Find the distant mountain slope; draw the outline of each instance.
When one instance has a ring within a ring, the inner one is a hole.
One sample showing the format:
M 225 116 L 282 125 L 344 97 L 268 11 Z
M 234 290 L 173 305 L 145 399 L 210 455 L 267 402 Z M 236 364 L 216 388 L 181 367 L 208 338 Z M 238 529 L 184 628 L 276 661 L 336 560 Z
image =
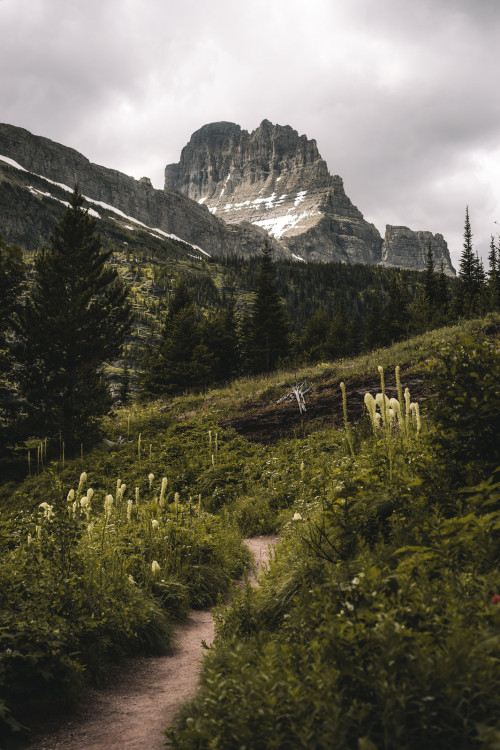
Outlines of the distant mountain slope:
M 258 253 L 268 235 L 262 229 L 249 225 L 231 227 L 213 215 L 205 208 L 176 191 L 155 190 L 147 177 L 137 180 L 122 173 L 92 163 L 77 151 L 8 124 L 0 124 L 0 231 L 8 241 L 15 242 L 25 247 L 35 247 L 45 242 L 53 227 L 52 218 L 45 220 L 47 213 L 57 216 L 61 211 L 61 200 L 67 199 L 67 192 L 77 184 L 101 219 L 104 215 L 129 232 L 140 230 L 149 232 L 158 239 L 178 239 L 188 244 L 202 256 L 221 255 L 236 253 L 246 256 Z M 278 258 L 290 255 L 278 242 L 273 242 Z
M 146 177 L 137 180 L 118 171 L 94 164 L 77 151 L 9 124 L 0 124 L 0 233 L 9 241 L 31 250 L 46 243 L 67 202 L 68 194 L 76 184 L 87 199 L 89 208 L 100 221 L 99 229 L 113 241 L 120 243 L 160 246 L 200 258 L 234 255 L 248 257 L 259 253 L 266 239 L 270 241 L 276 257 L 321 262 L 369 263 L 423 270 L 428 241 L 432 244 L 437 269 L 442 261 L 447 274 L 454 275 L 447 246 L 441 235 L 388 226 L 384 243 L 375 226 L 367 222 L 345 193 L 341 177 L 330 175 L 314 141 L 298 135 L 291 127 L 274 125 L 266 120 L 251 135 L 233 123 L 213 123 L 198 130 L 183 150 L 180 163 L 166 167 L 166 189 L 157 191 Z
M 382 239 L 375 226 L 367 222 L 345 193 L 341 177 L 330 175 L 326 164 L 319 154 L 316 143 L 287 126 L 274 125 L 265 119 L 256 130 L 249 133 L 233 123 L 221 122 L 206 125 L 194 133 L 182 151 L 179 163 L 167 165 L 165 172 L 165 188 L 182 192 L 231 224 L 239 224 L 246 221 L 266 229 L 270 235 L 283 241 L 295 256 L 305 260 L 359 262 L 405 267 L 420 270 L 424 269 L 427 244 L 431 240 L 437 268 L 442 261 L 448 275 L 455 275 L 446 243 L 440 234 L 413 232 L 407 228 L 387 226 L 386 241 Z M 422 253 L 422 241 L 426 249 Z

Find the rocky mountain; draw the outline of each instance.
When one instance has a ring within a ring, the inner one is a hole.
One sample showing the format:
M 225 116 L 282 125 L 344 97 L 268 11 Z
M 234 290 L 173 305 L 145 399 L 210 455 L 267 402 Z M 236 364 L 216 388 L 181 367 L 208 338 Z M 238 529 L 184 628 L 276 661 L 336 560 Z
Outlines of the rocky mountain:
M 330 175 L 326 164 L 319 154 L 316 142 L 286 126 L 274 125 L 265 119 L 252 134 L 233 123 L 221 122 L 206 125 L 194 133 L 182 151 L 179 163 L 167 165 L 165 172 L 165 190 L 173 189 L 208 207 L 211 213 L 234 225 L 247 222 L 264 229 L 287 246 L 295 257 L 315 261 L 359 262 L 416 269 L 424 269 L 427 244 L 431 240 L 437 268 L 442 261 L 448 275 L 455 275 L 446 243 L 440 234 L 434 236 L 429 232 L 413 232 L 406 228 L 388 226 L 384 242 L 375 226 L 367 222 L 346 194 L 341 177 Z
M 438 233 L 433 235 L 430 231 L 413 231 L 404 226 L 395 226 L 387 225 L 384 242 L 382 246 L 382 265 L 394 267 L 403 267 L 421 271 L 425 266 L 427 259 L 427 249 L 430 242 L 432 246 L 436 269 L 438 270 L 442 261 L 446 272 L 450 275 L 455 275 L 455 271 L 451 265 L 447 244 L 442 235 Z
M 274 125 L 265 119 L 254 132 L 249 133 L 235 124 L 223 122 L 206 125 L 196 132 L 182 151 L 180 162 L 166 166 L 164 190 L 156 190 L 146 176 L 138 180 L 117 171 L 92 163 L 77 151 L 12 125 L 0 124 L 0 232 L 6 240 L 32 250 L 45 243 L 62 213 L 75 183 L 86 197 L 89 209 L 101 222 L 100 231 L 114 242 L 175 246 L 186 254 L 201 258 L 235 254 L 247 257 L 259 253 L 266 239 L 270 241 L 276 257 L 323 262 L 331 261 L 358 262 L 416 269 L 424 269 L 427 244 L 431 240 L 437 268 L 442 261 L 447 274 L 454 275 L 447 246 L 441 235 L 388 226 L 384 242 L 375 226 L 367 222 L 345 193 L 341 177 L 331 175 L 314 142 L 287 126 Z
M 46 241 L 63 210 L 68 196 L 76 184 L 85 196 L 94 215 L 124 230 L 129 235 L 139 232 L 161 241 L 176 241 L 184 243 L 189 253 L 204 257 L 237 252 L 245 256 L 259 253 L 268 234 L 262 229 L 249 223 L 231 227 L 199 204 L 175 190 L 155 190 L 147 177 L 137 180 L 117 171 L 92 163 L 79 152 L 23 129 L 6 124 L 0 124 L 0 233 L 9 241 L 32 250 Z M 288 252 L 278 240 L 272 244 L 278 257 L 288 256 Z

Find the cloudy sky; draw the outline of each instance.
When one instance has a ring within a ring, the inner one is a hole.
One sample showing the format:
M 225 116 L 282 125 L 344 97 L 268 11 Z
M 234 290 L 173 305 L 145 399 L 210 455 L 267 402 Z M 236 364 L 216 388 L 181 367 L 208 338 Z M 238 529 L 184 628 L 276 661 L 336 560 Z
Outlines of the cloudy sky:
M 183 0 L 0 0 L 0 119 L 77 149 L 93 161 L 138 177 L 149 176 L 156 187 L 162 187 L 164 166 L 179 159 L 180 151 L 195 130 L 209 122 L 228 120 L 252 131 L 265 118 L 315 138 L 332 174 L 341 174 L 348 196 L 383 234 L 387 223 L 443 233 L 456 266 L 461 250 L 465 205 L 469 207 L 476 250 L 486 257 L 491 234 L 498 234 L 500 218 L 500 0 Z

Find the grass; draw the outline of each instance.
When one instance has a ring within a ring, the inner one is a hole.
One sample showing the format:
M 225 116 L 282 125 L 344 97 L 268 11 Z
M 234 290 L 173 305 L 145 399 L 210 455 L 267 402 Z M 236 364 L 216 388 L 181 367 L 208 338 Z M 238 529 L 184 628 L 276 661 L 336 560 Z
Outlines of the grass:
M 479 337 L 441 346 L 433 364 L 439 404 L 423 415 L 421 430 L 393 426 L 374 433 L 367 421 L 352 426 L 353 456 L 345 432 L 317 433 L 306 440 L 282 443 L 277 453 L 295 448 L 295 468 L 289 471 L 286 487 L 292 487 L 293 504 L 282 507 L 280 533 L 283 540 L 258 590 L 247 589 L 236 595 L 231 607 L 218 609 L 216 641 L 204 662 L 199 693 L 181 712 L 167 734 L 174 748 L 340 748 L 401 750 L 496 747 L 500 738 L 499 705 L 500 670 L 499 647 L 500 460 L 499 449 L 500 399 L 500 359 L 498 346 L 485 344 Z M 279 495 L 283 469 L 272 467 L 274 498 Z M 464 434 L 470 459 L 467 468 L 461 452 Z M 455 435 L 444 454 L 441 445 L 449 439 L 450 423 Z M 485 448 L 483 435 L 496 431 Z M 297 452 L 304 462 L 297 467 Z M 466 475 L 476 483 L 466 484 Z
M 247 563 L 241 536 L 279 531 L 285 540 L 259 593 L 243 592 L 230 610 L 221 609 L 218 616 L 219 641 L 205 668 L 202 693 L 177 726 L 175 737 L 179 747 L 205 747 L 205 738 L 222 736 L 220 747 L 232 747 L 223 715 L 239 715 L 234 727 L 241 745 L 250 730 L 236 709 L 239 700 L 246 716 L 263 715 L 262 733 L 283 700 L 289 716 L 303 717 L 304 730 L 286 717 L 271 736 L 277 747 L 308 746 L 307 732 L 318 733 L 330 699 L 345 719 L 326 740 L 349 748 L 365 735 L 353 736 L 355 722 L 364 727 L 359 711 L 334 701 L 339 690 L 352 698 L 348 672 L 335 666 L 333 634 L 359 664 L 367 664 L 352 621 L 369 617 L 360 606 L 352 615 L 349 582 L 364 571 L 358 592 L 378 591 L 381 616 L 396 606 L 386 591 L 395 569 L 409 587 L 414 566 L 432 597 L 449 597 L 449 618 L 456 616 L 459 588 L 466 586 L 469 567 L 456 580 L 444 575 L 442 590 L 427 578 L 425 547 L 456 533 L 439 514 L 434 518 L 425 512 L 426 502 L 433 507 L 445 488 L 454 503 L 457 499 L 444 480 L 448 475 L 433 454 L 430 421 L 424 419 L 422 437 L 402 445 L 390 435 L 375 440 L 368 417 L 348 427 L 354 458 L 343 430 L 321 430 L 276 441 L 268 447 L 248 440 L 233 429 L 222 429 L 219 422 L 282 396 L 294 373 L 282 371 L 263 378 L 244 378 L 224 388 L 121 409 L 104 420 L 105 435 L 111 440 L 131 440 L 110 449 L 100 445 L 72 460 L 50 457 L 59 446 L 47 446 L 48 459 L 37 474 L 32 453 L 31 476 L 0 488 L 1 590 L 6 593 L 0 615 L 0 717 L 7 731 L 15 733 L 27 719 L 29 705 L 45 699 L 48 705 L 76 694 L 83 680 L 102 680 L 116 660 L 130 653 L 157 651 L 167 646 L 171 624 L 191 607 L 213 605 Z M 440 330 L 357 359 L 303 368 L 296 376 L 339 392 L 338 382 L 377 372 L 377 366 L 401 365 L 407 372 L 421 372 L 437 355 L 436 342 L 452 341 L 499 318 L 498 316 Z M 496 567 L 486 561 L 474 588 L 479 613 L 489 617 L 490 610 L 479 607 L 492 590 Z M 468 528 L 471 541 L 453 552 L 460 560 L 497 521 L 492 517 Z M 480 662 L 486 686 L 497 688 L 495 669 Z M 211 724 L 204 722 L 205 701 L 221 702 Z M 221 697 L 220 675 L 228 674 L 232 687 L 226 704 Z M 493 703 L 480 692 L 485 708 L 476 723 L 488 722 Z M 384 700 L 360 703 L 371 718 Z M 462 645 L 473 631 L 445 631 Z M 373 669 L 381 669 L 390 647 L 389 636 Z M 304 711 L 289 693 L 303 685 Z M 400 623 L 406 605 L 402 598 L 391 618 Z M 330 681 L 324 700 L 318 696 L 322 676 Z M 424 691 L 424 682 L 410 671 L 406 677 Z M 455 680 L 455 673 L 441 661 L 439 668 Z M 419 618 L 423 602 L 410 603 Z M 251 689 L 245 700 L 242 673 Z M 482 552 L 484 560 L 495 551 L 490 545 Z M 306 716 L 321 717 L 313 727 Z

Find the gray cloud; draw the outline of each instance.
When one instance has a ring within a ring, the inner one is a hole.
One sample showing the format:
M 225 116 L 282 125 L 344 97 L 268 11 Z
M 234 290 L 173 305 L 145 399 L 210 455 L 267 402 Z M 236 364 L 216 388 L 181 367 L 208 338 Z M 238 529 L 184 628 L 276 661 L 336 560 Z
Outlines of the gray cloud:
M 192 0 L 182 4 L 172 0 L 88 0 L 84 4 L 62 0 L 1 0 L 0 5 L 0 65 L 10 73 L 0 80 L 1 119 L 74 147 L 94 161 L 138 176 L 147 175 L 161 188 L 165 164 L 176 160 L 192 132 L 210 121 L 231 120 L 251 131 L 265 118 L 291 126 L 315 140 L 332 173 L 342 174 L 349 197 L 383 233 L 385 222 L 441 232 L 448 240 L 455 262 L 460 252 L 465 204 L 469 204 L 477 248 L 484 256 L 500 215 L 500 107 L 494 83 L 499 71 L 497 47 L 500 36 L 500 10 L 497 0 L 355 0 L 308 0 L 248 0 L 244 4 L 228 0 Z

